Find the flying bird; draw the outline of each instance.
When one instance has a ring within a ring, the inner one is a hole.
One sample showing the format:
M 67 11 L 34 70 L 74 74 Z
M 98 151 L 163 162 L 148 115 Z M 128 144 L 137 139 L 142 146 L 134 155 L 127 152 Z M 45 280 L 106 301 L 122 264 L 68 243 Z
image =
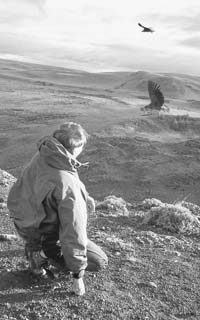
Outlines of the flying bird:
M 160 91 L 160 86 L 155 82 L 151 80 L 149 80 L 148 83 L 148 89 L 149 97 L 151 101 L 150 104 L 147 105 L 140 109 L 143 111 L 152 113 L 153 110 L 169 112 L 169 107 L 164 104 L 164 96 L 161 90 Z
M 139 26 L 143 28 L 142 32 L 151 32 L 151 33 L 155 31 L 152 29 L 153 28 L 143 26 L 141 23 L 138 23 Z

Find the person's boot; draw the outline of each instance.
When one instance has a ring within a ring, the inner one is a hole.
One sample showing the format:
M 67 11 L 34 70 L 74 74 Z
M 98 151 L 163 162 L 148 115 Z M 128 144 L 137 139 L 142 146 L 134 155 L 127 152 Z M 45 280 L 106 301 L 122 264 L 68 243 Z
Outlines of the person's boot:
M 25 245 L 25 255 L 27 259 L 29 264 L 29 268 L 32 274 L 36 275 L 37 276 L 42 276 L 47 277 L 51 275 L 48 273 L 52 273 L 48 270 L 48 259 L 44 253 L 43 250 L 39 249 L 38 250 L 34 250 L 27 245 Z

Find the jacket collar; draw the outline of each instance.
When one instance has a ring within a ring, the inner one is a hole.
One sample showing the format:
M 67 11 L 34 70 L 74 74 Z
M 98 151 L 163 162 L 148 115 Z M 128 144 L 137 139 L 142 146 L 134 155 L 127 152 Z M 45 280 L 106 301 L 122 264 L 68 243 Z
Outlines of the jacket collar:
M 46 136 L 38 141 L 37 145 L 40 155 L 45 161 L 48 165 L 52 167 L 57 169 L 70 171 L 75 172 L 82 166 L 88 166 L 88 163 L 81 163 L 66 149 L 64 147 L 58 140 L 53 137 L 49 136 Z

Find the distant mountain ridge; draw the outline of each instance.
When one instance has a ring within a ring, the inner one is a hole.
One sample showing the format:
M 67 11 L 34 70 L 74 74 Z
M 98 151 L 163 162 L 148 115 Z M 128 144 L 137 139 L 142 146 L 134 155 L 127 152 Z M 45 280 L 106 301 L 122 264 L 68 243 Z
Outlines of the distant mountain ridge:
M 160 73 L 154 74 L 149 72 L 140 71 L 133 73 L 131 73 L 128 79 L 115 89 L 135 90 L 139 92 L 147 92 L 147 80 L 153 80 L 159 84 L 165 96 L 176 99 L 196 99 L 200 98 L 200 77 L 193 77 L 185 75 L 169 74 L 164 74 Z
M 5 80 L 24 81 L 43 86 L 49 86 L 53 84 L 60 86 L 69 86 L 81 88 L 86 88 L 100 90 L 106 90 L 112 92 L 120 92 L 127 91 L 131 93 L 145 94 L 148 98 L 147 81 L 150 79 L 158 83 L 165 96 L 172 99 L 193 99 L 200 100 L 200 77 L 191 75 L 172 73 L 153 73 L 145 71 L 129 72 L 111 72 L 91 73 L 79 70 L 74 70 L 69 68 L 65 68 L 25 63 L 0 59 L 0 80 Z

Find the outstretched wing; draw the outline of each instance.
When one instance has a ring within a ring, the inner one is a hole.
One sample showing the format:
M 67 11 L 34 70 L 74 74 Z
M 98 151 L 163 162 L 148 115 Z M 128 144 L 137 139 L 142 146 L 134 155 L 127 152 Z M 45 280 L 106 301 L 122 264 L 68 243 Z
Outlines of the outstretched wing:
M 159 108 L 164 104 L 164 98 L 163 94 L 160 89 L 160 87 L 156 82 L 149 80 L 148 83 L 148 88 L 149 96 L 151 101 L 152 107 Z
M 138 24 L 140 27 L 145 28 L 141 23 L 138 23 Z

